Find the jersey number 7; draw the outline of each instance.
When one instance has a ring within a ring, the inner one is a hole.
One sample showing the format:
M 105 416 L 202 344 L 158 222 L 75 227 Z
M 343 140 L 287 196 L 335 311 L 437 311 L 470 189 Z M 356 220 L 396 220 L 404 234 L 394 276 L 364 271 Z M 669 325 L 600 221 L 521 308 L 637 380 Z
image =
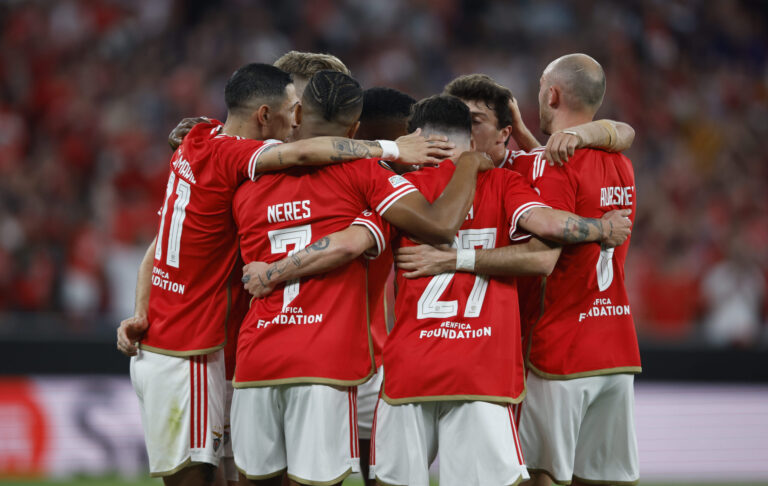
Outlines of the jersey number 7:
M 278 254 L 287 253 L 289 256 L 303 249 L 310 243 L 312 236 L 311 225 L 303 225 L 271 231 L 268 234 L 272 254 Z M 296 279 L 286 282 L 283 292 L 283 312 L 298 295 L 300 286 L 300 279 Z M 293 245 L 293 249 L 288 250 L 289 245 Z
M 449 318 L 458 315 L 458 300 L 444 301 L 439 300 L 449 285 L 455 273 L 451 272 L 437 275 L 431 278 L 418 302 L 417 313 L 417 319 L 434 318 Z M 495 248 L 496 228 L 484 228 L 482 229 L 474 229 L 460 230 L 454 240 L 452 247 L 466 249 L 475 249 L 478 245 L 484 249 Z M 476 275 L 473 287 L 468 297 L 463 317 L 479 317 L 482 308 L 488 284 L 488 276 Z

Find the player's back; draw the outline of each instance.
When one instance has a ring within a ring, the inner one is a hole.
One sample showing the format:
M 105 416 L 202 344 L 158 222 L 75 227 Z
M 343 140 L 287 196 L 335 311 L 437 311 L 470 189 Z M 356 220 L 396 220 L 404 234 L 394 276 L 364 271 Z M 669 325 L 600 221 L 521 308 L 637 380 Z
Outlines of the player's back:
M 256 382 L 278 383 L 299 378 L 308 383 L 315 382 L 351 384 L 363 381 L 373 372 L 367 318 L 366 267 L 362 259 L 356 259 L 331 272 L 286 283 L 264 298 L 254 301 L 240 331 L 236 383 L 241 386 Z M 323 236 L 347 228 L 369 205 L 382 212 L 400 197 L 416 189 L 404 179 L 402 184 L 372 158 L 328 167 L 299 169 L 263 176 L 253 183 L 244 184 L 235 197 L 234 209 L 239 228 L 241 250 L 244 261 L 264 261 L 270 263 L 291 255 L 314 243 Z M 376 240 L 380 248 L 386 243 Z
M 143 348 L 167 354 L 181 355 L 204 354 L 223 347 L 226 339 L 226 322 L 228 318 L 231 286 L 237 284 L 237 280 L 231 277 L 237 255 L 236 231 L 231 208 L 234 192 L 240 183 L 252 174 L 252 163 L 266 146 L 265 142 L 220 135 L 220 124 L 197 124 L 189 133 L 171 159 L 169 178 L 161 210 L 152 277 L 149 311 L 150 328 L 142 342 Z
M 634 326 L 624 281 L 624 265 L 629 245 L 629 239 L 619 247 L 604 249 L 597 243 L 564 246 L 555 269 L 542 285 L 541 279 L 526 279 L 520 289 L 525 344 L 530 345 L 527 360 L 534 369 L 544 375 L 568 375 L 599 374 L 609 369 L 623 369 L 639 372 L 639 356 Z M 528 171 L 528 178 L 552 207 L 573 212 L 584 217 L 597 218 L 614 209 L 631 209 L 633 220 L 636 207 L 634 173 L 630 160 L 622 154 L 589 149 L 578 150 L 565 167 L 550 167 L 542 157 L 533 155 Z
M 518 401 L 524 389 L 523 368 L 515 282 L 514 278 L 496 278 L 460 272 L 442 274 L 426 278 L 406 279 L 400 269 L 397 276 L 397 292 L 395 308 L 395 325 L 384 349 L 384 396 L 390 404 L 417 401 L 419 396 L 438 400 L 475 399 L 503 402 Z M 479 173 L 473 204 L 456 237 L 455 245 L 462 249 L 495 248 L 509 245 L 519 217 L 526 209 L 544 205 L 530 186 L 516 173 L 500 169 Z M 444 161 L 440 167 L 406 174 L 429 200 L 433 201 L 441 194 L 453 172 L 453 165 Z M 400 237 L 399 246 L 408 246 L 416 244 L 405 237 Z

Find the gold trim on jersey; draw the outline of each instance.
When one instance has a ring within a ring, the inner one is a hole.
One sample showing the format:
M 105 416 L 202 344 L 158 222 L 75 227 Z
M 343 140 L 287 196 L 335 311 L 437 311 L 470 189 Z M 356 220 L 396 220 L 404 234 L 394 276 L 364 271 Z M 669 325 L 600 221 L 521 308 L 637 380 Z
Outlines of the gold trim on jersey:
M 343 474 L 336 478 L 328 481 L 315 481 L 299 477 L 289 473 L 287 475 L 290 479 L 300 484 L 304 484 L 316 486 L 329 486 L 338 483 L 342 481 L 352 473 L 352 469 L 348 468 Z
M 528 338 L 528 344 L 525 355 L 525 366 L 543 379 L 558 380 L 568 380 L 587 377 L 615 374 L 637 374 L 642 372 L 641 366 L 629 366 L 609 368 L 605 368 L 563 375 L 548 373 L 538 369 L 531 363 L 530 356 L 533 340 L 534 331 L 536 326 L 544 315 L 545 311 L 545 300 L 547 277 L 543 277 L 541 282 L 540 313 L 536 321 L 531 327 Z
M 559 480 L 554 478 L 553 474 L 546 469 L 542 468 L 533 468 L 527 465 L 527 469 L 529 473 L 546 474 L 552 482 L 558 485 L 563 486 L 567 486 L 572 483 L 572 479 L 566 480 Z
M 410 397 L 394 399 L 387 395 L 384 388 L 384 383 L 386 380 L 386 372 L 381 390 L 381 397 L 387 403 L 391 405 L 399 405 L 413 403 L 445 401 L 481 401 L 503 405 L 520 403 L 525 397 L 528 391 L 524 389 L 519 396 L 514 398 L 485 395 L 448 395 L 426 396 Z
M 642 372 L 642 368 L 639 366 L 630 366 L 609 368 L 587 371 L 562 375 L 549 373 L 542 371 L 537 368 L 531 363 L 529 359 L 526 359 L 526 365 L 529 369 L 542 378 L 552 380 L 568 380 L 580 378 L 606 375 L 617 374 L 637 374 Z
M 283 474 L 287 471 L 287 467 L 281 469 L 275 472 L 263 475 L 250 475 L 246 473 L 246 471 L 235 464 L 236 469 L 248 479 L 251 480 L 263 480 L 273 478 Z
M 269 380 L 262 380 L 243 382 L 238 382 L 233 379 L 233 388 L 239 388 L 264 387 L 281 385 L 316 384 L 341 386 L 342 387 L 356 386 L 366 382 L 373 376 L 375 369 L 372 369 L 366 377 L 356 380 L 341 380 L 322 377 L 297 377 Z
M 524 480 L 521 474 L 518 478 L 514 483 L 511 483 L 507 486 L 517 486 L 523 482 Z
M 164 477 L 169 476 L 175 474 L 185 468 L 198 465 L 207 464 L 213 466 L 213 464 L 206 462 L 196 461 L 192 461 L 191 457 L 189 457 L 180 464 L 171 470 L 158 472 L 150 472 L 150 477 Z
M 635 485 L 639 483 L 639 478 L 634 481 L 624 481 L 602 480 L 591 480 L 582 478 L 578 476 L 574 475 L 573 478 L 577 479 L 581 483 L 601 485 L 609 485 L 630 486 Z
M 225 342 L 217 346 L 198 350 L 178 351 L 163 349 L 141 343 L 139 343 L 139 348 L 142 350 L 173 357 L 186 357 L 210 354 L 220 350 L 224 348 L 226 343 L 226 336 L 225 338 Z

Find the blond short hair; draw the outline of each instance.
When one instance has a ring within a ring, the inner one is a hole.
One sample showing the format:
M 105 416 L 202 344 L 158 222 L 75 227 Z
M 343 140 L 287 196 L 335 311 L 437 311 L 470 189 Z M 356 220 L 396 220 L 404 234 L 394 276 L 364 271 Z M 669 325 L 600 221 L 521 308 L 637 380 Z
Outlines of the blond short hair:
M 330 70 L 340 72 L 351 76 L 351 72 L 339 58 L 333 55 L 325 53 L 314 53 L 294 51 L 290 51 L 282 56 L 274 62 L 274 66 L 295 76 L 300 76 L 309 79 L 316 73 L 322 70 Z

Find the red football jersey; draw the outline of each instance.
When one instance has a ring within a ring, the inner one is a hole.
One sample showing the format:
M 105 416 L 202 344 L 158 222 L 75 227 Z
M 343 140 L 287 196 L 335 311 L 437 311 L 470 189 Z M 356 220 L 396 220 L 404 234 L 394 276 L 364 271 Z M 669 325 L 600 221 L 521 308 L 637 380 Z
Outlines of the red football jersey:
M 241 327 L 238 343 L 235 387 L 264 386 L 282 383 L 331 383 L 341 385 L 353 385 L 365 381 L 373 372 L 373 358 L 369 340 L 366 285 L 366 265 L 364 259 L 357 259 L 331 272 L 279 285 L 269 296 L 254 301 Z M 347 228 L 368 206 L 382 214 L 401 197 L 417 190 L 410 182 L 384 168 L 373 158 L 328 167 L 297 169 L 263 176 L 253 183 L 244 184 L 235 195 L 234 214 L 238 224 L 241 250 L 244 261 L 273 262 L 300 251 L 325 235 Z M 382 237 L 376 241 L 382 247 L 385 242 Z
M 220 134 L 221 125 L 204 123 L 193 127 L 171 159 L 169 179 L 160 215 L 149 303 L 149 328 L 141 343 L 142 348 L 164 354 L 182 356 L 208 353 L 225 347 L 228 326 L 236 324 L 230 322 L 231 287 L 240 285 L 236 267 L 237 251 L 236 229 L 232 213 L 232 201 L 236 188 L 245 180 L 254 176 L 256 160 L 263 149 L 279 141 L 255 141 Z
M 398 270 L 395 309 L 395 324 L 384 347 L 384 383 L 381 397 L 393 404 L 433 400 L 482 400 L 500 402 L 518 402 L 521 398 L 525 387 L 515 278 L 494 278 L 462 272 L 448 273 L 417 279 L 405 279 L 402 270 Z M 466 249 L 498 248 L 510 244 L 519 218 L 527 209 L 547 206 L 530 185 L 518 174 L 508 170 L 494 169 L 479 174 L 473 205 L 456 236 L 455 246 Z M 452 162 L 443 162 L 440 166 L 406 174 L 430 201 L 434 201 L 443 191 L 455 169 Z M 416 244 L 402 236 L 398 246 L 410 246 Z
M 393 227 L 376 213 L 367 210 L 355 221 L 359 224 L 366 225 L 377 238 L 382 238 L 387 243 L 383 251 L 374 259 L 368 260 L 367 283 L 367 289 L 369 306 L 370 328 L 375 361 L 377 368 L 383 363 L 382 353 L 388 334 L 388 327 L 394 320 L 394 297 L 393 293 L 394 283 L 394 265 L 392 249 L 388 242 L 392 239 Z M 383 234 L 376 235 L 374 228 L 378 228 Z
M 630 239 L 617 248 L 602 250 L 598 243 L 564 246 L 555 269 L 549 277 L 520 279 L 520 300 L 524 345 L 527 350 L 526 363 L 537 374 L 549 378 L 568 378 L 611 373 L 637 373 L 641 371 L 639 351 L 631 310 L 624 283 L 624 266 Z M 634 220 L 636 206 L 634 172 L 630 160 L 621 154 L 589 149 L 577 150 L 571 160 L 562 167 L 552 167 L 542 158 L 543 149 L 538 149 L 529 154 L 518 154 L 512 168 L 524 168 L 528 179 L 553 208 L 569 211 L 585 217 L 599 218 L 612 209 L 633 209 L 630 218 Z

